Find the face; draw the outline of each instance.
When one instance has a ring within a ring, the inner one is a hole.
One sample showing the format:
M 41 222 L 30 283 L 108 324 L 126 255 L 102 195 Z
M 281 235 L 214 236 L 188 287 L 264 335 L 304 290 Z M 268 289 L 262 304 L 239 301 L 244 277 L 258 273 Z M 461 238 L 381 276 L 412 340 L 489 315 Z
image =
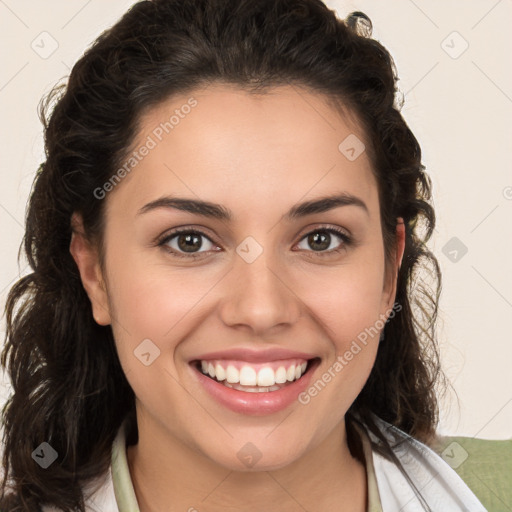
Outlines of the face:
M 160 432 L 226 468 L 244 470 L 244 454 L 259 453 L 258 469 L 275 469 L 286 466 L 320 443 L 343 422 L 345 413 L 365 384 L 375 360 L 380 330 L 394 303 L 394 280 L 386 277 L 377 185 L 365 150 L 360 153 L 365 136 L 354 120 L 342 116 L 320 96 L 289 86 L 274 89 L 268 94 L 256 97 L 233 87 L 216 85 L 169 99 L 144 115 L 132 155 L 115 186 L 105 186 L 106 216 L 104 269 L 102 274 L 93 252 L 74 239 L 72 246 L 98 324 L 111 324 L 121 364 L 137 398 L 138 427 Z M 207 202 L 219 206 L 188 207 L 176 199 Z M 398 229 L 397 265 L 403 250 L 403 235 Z M 314 206 L 312 202 L 339 195 L 340 200 Z

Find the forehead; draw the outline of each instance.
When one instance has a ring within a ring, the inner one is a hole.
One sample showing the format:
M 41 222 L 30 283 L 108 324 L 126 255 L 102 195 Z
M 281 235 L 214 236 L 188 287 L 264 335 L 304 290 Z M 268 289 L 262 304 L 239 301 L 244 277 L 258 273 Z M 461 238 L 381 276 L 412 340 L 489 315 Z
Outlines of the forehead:
M 354 116 L 342 114 L 322 95 L 309 92 L 296 86 L 275 87 L 264 94 L 252 94 L 234 86 L 216 84 L 171 97 L 145 113 L 140 119 L 138 136 L 125 162 L 137 152 L 139 156 L 114 195 L 123 195 L 123 202 L 136 208 L 165 194 L 199 198 L 232 205 L 231 209 L 250 210 L 267 208 L 270 197 L 274 203 L 292 203 L 310 198 L 342 191 L 364 197 L 366 202 L 375 201 L 377 196 L 376 184 L 365 147 L 365 135 Z

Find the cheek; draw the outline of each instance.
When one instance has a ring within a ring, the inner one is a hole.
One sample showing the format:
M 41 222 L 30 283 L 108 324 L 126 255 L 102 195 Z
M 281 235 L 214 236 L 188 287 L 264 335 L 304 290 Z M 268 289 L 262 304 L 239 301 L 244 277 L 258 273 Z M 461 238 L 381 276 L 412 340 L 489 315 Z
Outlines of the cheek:
M 157 265 L 150 266 L 141 258 L 127 257 L 110 266 L 109 279 L 109 296 L 115 319 L 112 325 L 116 345 L 120 361 L 125 375 L 136 396 L 150 414 L 156 417 L 165 416 L 168 424 L 174 425 L 178 430 L 182 418 L 175 415 L 169 406 L 170 402 L 183 411 L 190 407 L 190 398 L 179 383 L 180 377 L 176 371 L 177 348 L 182 340 L 186 338 L 199 308 L 198 303 L 212 285 L 206 286 L 205 279 L 190 273 L 171 271 L 167 266 Z M 112 252 L 111 263 L 115 259 Z
M 118 275 L 119 280 L 112 291 L 112 298 L 118 318 L 123 320 L 128 331 L 147 337 L 153 336 L 156 340 L 168 337 L 182 319 L 187 319 L 194 314 L 194 308 L 198 306 L 200 300 L 211 287 L 206 285 L 205 281 L 192 273 L 188 275 L 175 273 L 167 273 L 163 267 L 160 271 L 132 273 L 124 276 Z
M 383 279 L 384 265 L 376 258 L 371 262 L 359 258 L 357 262 L 341 266 L 337 269 L 315 271 L 314 279 L 308 280 L 312 285 L 301 282 L 300 289 L 297 293 L 314 314 L 317 322 L 324 325 L 328 335 L 338 350 L 345 350 L 345 346 L 358 336 L 364 330 L 374 325 L 379 318 L 381 311 L 383 291 Z
M 144 339 L 150 339 L 159 347 L 160 351 L 172 354 L 183 336 L 186 336 L 185 329 L 193 320 L 201 309 L 200 301 L 207 293 L 211 286 L 207 286 L 204 278 L 174 274 L 167 274 L 161 270 L 152 272 L 148 271 L 132 272 L 124 275 L 118 270 L 113 277 L 118 283 L 110 290 L 110 295 L 115 317 L 114 334 L 122 353 L 130 355 Z
M 312 334 L 318 334 L 318 326 L 322 326 L 322 330 L 328 342 L 324 344 L 324 363 L 319 376 L 330 390 L 317 403 L 318 407 L 337 404 L 336 409 L 340 411 L 346 410 L 363 387 L 373 366 L 377 351 L 380 332 L 384 324 L 381 315 L 384 265 L 379 256 L 379 251 L 375 249 L 375 256 L 365 259 L 362 254 L 356 262 L 339 267 L 337 271 L 330 270 L 315 273 L 314 287 L 305 286 L 297 293 L 308 307 L 315 323 L 312 327 Z M 317 388 L 323 389 L 321 382 Z
M 383 268 L 376 259 L 372 265 L 362 263 L 341 268 L 335 275 L 317 275 L 315 279 L 315 289 L 310 289 L 308 295 L 305 288 L 301 296 L 308 305 L 316 321 L 312 328 L 312 334 L 318 334 L 318 325 L 323 326 L 322 330 L 328 342 L 323 344 L 324 350 L 324 358 L 315 379 L 299 398 L 299 402 L 305 406 L 304 428 L 320 429 L 327 432 L 339 422 L 359 394 L 367 380 L 374 365 L 379 343 L 380 330 L 383 325 L 380 312 L 382 292 Z M 314 418 L 325 418 L 319 427 Z

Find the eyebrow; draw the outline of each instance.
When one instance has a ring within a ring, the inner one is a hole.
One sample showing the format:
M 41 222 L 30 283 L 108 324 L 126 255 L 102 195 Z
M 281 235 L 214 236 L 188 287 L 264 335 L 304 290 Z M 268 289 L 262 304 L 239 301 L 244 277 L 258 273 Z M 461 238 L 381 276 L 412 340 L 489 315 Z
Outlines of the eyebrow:
M 228 222 L 233 220 L 234 216 L 230 210 L 219 204 L 201 200 L 166 196 L 150 202 L 139 209 L 137 216 L 156 209 L 165 208 L 170 208 Z M 349 193 L 344 192 L 342 193 L 323 197 L 313 200 L 294 205 L 285 215 L 286 220 L 291 221 L 311 215 L 319 213 L 323 213 L 336 208 L 346 206 L 355 206 L 359 207 L 369 215 L 369 211 L 367 206 L 363 200 Z

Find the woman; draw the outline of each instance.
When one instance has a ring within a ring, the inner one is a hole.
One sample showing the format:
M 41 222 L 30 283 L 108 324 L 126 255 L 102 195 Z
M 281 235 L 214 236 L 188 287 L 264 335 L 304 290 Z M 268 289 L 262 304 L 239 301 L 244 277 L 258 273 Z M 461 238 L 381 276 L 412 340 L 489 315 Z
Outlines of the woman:
M 7 342 L 2 361 L 12 377 L 14 393 L 5 409 L 4 510 L 207 511 L 306 510 L 485 510 L 463 481 L 426 445 L 434 441 L 437 419 L 436 382 L 441 378 L 434 332 L 440 277 L 437 261 L 426 246 L 435 224 L 429 179 L 421 162 L 421 148 L 398 111 L 393 60 L 383 46 L 370 38 L 371 24 L 363 13 L 353 13 L 343 22 L 319 0 L 225 1 L 157 0 L 136 3 L 114 27 L 104 33 L 74 66 L 66 89 L 48 96 L 44 113 L 47 158 L 37 174 L 28 209 L 25 247 L 33 272 L 14 285 L 7 302 Z M 431 291 L 418 285 L 418 270 L 432 269 Z

